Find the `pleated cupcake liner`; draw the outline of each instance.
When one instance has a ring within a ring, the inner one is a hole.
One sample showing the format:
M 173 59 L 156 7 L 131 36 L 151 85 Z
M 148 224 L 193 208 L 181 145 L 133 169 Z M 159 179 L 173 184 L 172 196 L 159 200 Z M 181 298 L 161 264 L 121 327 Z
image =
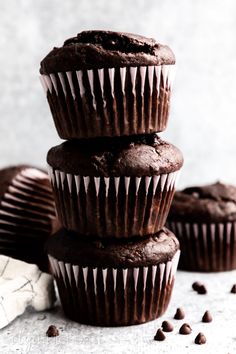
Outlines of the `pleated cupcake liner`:
M 166 310 L 170 300 L 179 258 L 179 251 L 177 251 L 172 260 L 168 262 L 146 267 L 122 268 L 100 268 L 84 267 L 60 261 L 49 255 L 49 260 L 52 272 L 55 278 L 58 288 L 62 306 L 66 315 L 74 321 L 87 324 L 102 326 L 118 326 L 138 324 L 153 320 L 162 315 Z
M 171 94 L 175 70 L 175 65 L 161 65 L 159 66 L 121 67 L 61 72 L 40 76 L 41 83 L 46 93 L 47 98 L 58 134 L 62 139 L 83 138 L 102 136 L 117 136 L 139 134 L 148 134 L 165 130 L 168 120 Z
M 185 270 L 207 272 L 211 272 L 224 271 L 236 269 L 236 222 L 202 223 L 187 223 L 168 220 L 166 225 L 176 236 L 180 242 L 181 254 L 179 268 Z
M 53 220 L 55 219 L 55 206 L 51 187 L 48 180 L 48 186 L 43 184 L 41 180 L 49 179 L 47 174 L 32 168 L 27 168 L 20 171 L 12 181 L 6 192 L 3 196 L 0 203 L 0 247 L 4 250 L 5 247 L 10 257 L 11 255 L 10 250 L 12 246 L 12 256 L 16 254 L 16 246 L 17 246 L 19 258 L 24 260 L 24 256 L 33 260 L 37 257 L 42 256 L 43 252 L 43 245 L 38 248 L 41 239 L 41 244 L 51 232 Z M 21 244 L 29 245 L 29 249 L 20 247 Z
M 49 174 L 54 192 L 55 199 L 58 216 L 63 226 L 67 229 L 77 232 L 78 234 L 102 237 L 122 237 L 141 236 L 155 233 L 163 227 L 165 223 L 173 197 L 179 171 L 174 172 L 157 176 L 131 177 L 93 177 L 67 174 L 59 170 L 55 170 L 49 166 Z

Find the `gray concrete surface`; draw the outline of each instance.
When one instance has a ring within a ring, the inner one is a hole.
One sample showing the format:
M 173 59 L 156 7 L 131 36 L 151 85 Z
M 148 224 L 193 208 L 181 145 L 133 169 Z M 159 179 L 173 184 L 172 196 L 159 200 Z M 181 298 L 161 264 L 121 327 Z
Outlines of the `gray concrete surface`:
M 6 354 L 87 354 L 94 353 L 98 354 L 129 353 L 152 354 L 156 353 L 167 354 L 229 354 L 236 354 L 236 294 L 230 294 L 231 285 L 236 281 L 236 271 L 216 274 L 186 273 L 178 271 L 175 287 L 171 303 L 166 313 L 159 319 L 143 325 L 127 327 L 109 328 L 104 328 L 80 325 L 65 318 L 58 305 L 53 311 L 35 314 L 29 311 L 0 332 L 0 352 Z M 174 326 L 174 331 L 166 334 L 166 340 L 162 342 L 157 342 L 152 339 L 161 324 L 166 319 L 171 321 Z M 208 295 L 199 295 L 191 289 L 192 282 L 198 280 L 203 281 L 208 290 Z M 56 325 L 60 331 L 60 336 L 52 338 L 46 337 L 47 327 L 52 324 Z M 180 326 L 185 322 L 190 324 L 193 330 L 190 335 L 184 336 L 178 333 Z M 173 320 L 173 316 L 177 307 L 183 307 L 186 314 L 185 319 L 180 321 Z M 194 339 L 200 331 L 204 333 L 207 339 L 207 344 L 200 346 L 194 344 Z M 201 323 L 201 317 L 207 309 L 211 312 L 214 320 L 210 323 Z

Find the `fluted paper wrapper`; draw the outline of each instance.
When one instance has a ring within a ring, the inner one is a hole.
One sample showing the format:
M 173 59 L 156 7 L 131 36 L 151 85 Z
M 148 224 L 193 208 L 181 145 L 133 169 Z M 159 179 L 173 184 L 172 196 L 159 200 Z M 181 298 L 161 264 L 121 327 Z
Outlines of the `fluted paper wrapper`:
M 192 271 L 210 272 L 225 271 L 236 269 L 236 222 L 214 223 L 193 223 L 175 222 L 168 220 L 168 221 L 166 226 L 173 232 L 180 241 L 181 253 L 179 268 Z
M 61 222 L 65 228 L 76 232 L 83 235 L 103 237 L 119 237 L 142 236 L 158 232 L 165 224 L 175 189 L 175 185 L 179 172 L 177 171 L 172 173 L 149 177 L 89 177 L 77 175 L 66 174 L 58 170 L 53 170 L 49 165 L 49 173 L 52 183 L 58 215 Z
M 26 168 L 16 175 L 7 191 L 3 196 L 0 203 L 0 253 L 9 256 L 31 263 L 36 263 L 45 269 L 47 260 L 43 249 L 45 240 L 50 234 L 52 229 L 52 225 L 55 219 L 55 208 L 52 191 L 49 182 L 47 186 L 40 182 L 48 178 L 47 174 L 34 168 Z
M 162 65 L 158 66 L 149 66 L 114 68 L 108 68 L 62 72 L 46 75 L 41 75 L 40 79 L 47 96 L 48 101 L 57 131 L 59 135 L 62 139 L 85 138 L 103 136 L 115 136 L 139 134 L 146 134 L 163 131 L 166 127 L 169 114 L 170 99 L 175 69 L 175 65 Z
M 68 317 L 78 322 L 87 324 L 103 326 L 117 326 L 130 325 L 142 323 L 156 319 L 164 313 L 169 303 L 174 282 L 179 256 L 178 250 L 171 261 L 153 266 L 133 268 L 99 268 L 83 267 L 60 261 L 49 255 L 49 259 L 52 272 L 56 280 L 62 305 L 65 313 Z

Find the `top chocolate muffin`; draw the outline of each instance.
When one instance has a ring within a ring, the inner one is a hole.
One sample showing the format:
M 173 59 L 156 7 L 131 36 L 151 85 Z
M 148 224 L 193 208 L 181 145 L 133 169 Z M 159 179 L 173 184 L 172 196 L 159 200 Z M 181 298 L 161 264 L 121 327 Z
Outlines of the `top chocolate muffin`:
M 59 48 L 55 47 L 42 61 L 40 70 L 41 74 L 47 74 L 64 71 L 89 69 L 100 68 L 107 68 L 133 66 L 140 66 L 170 64 L 175 64 L 175 57 L 172 51 L 168 46 L 160 44 L 153 39 L 133 34 L 120 32 L 92 30 L 94 31 L 84 31 L 69 39 L 64 42 L 63 46 Z
M 108 31 L 83 31 L 76 36 L 65 41 L 62 47 L 53 49 L 42 61 L 40 67 L 41 81 L 46 93 L 56 128 L 60 137 L 67 140 L 72 139 L 111 136 L 116 136 L 153 133 L 165 130 L 168 120 L 175 62 L 175 56 L 168 46 L 160 44 L 153 39 L 131 34 Z
M 236 187 L 218 182 L 217 183 L 199 187 L 193 187 L 187 188 L 175 194 L 172 206 L 168 217 L 169 221 L 201 222 L 217 222 L 232 221 L 236 220 Z

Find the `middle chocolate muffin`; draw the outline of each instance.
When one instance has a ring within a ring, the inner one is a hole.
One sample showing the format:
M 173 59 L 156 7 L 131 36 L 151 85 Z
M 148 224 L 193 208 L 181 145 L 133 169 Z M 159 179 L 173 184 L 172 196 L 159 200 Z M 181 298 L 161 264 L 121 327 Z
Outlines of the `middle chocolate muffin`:
M 183 163 L 182 153 L 173 145 L 162 140 L 155 134 L 134 136 L 68 141 L 50 149 L 47 158 L 59 218 L 64 227 L 83 235 L 96 235 L 100 237 L 120 237 L 141 236 L 156 233 L 164 226 L 174 193 L 177 175 Z

